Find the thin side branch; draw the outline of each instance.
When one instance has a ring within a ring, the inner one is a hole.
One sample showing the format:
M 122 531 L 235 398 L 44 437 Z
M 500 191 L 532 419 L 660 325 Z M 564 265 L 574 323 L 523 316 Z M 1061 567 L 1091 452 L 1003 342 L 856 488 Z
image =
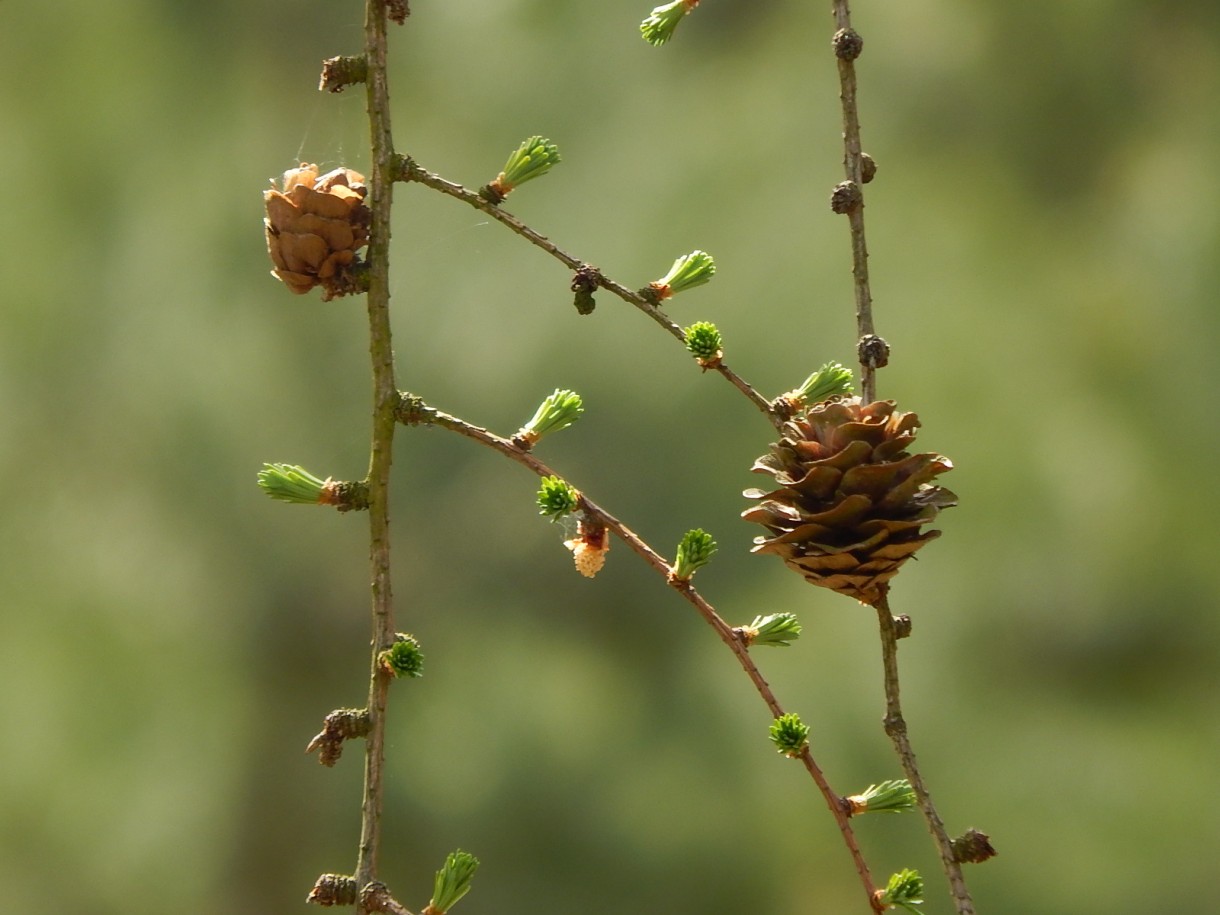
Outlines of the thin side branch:
M 670 563 L 622 522 L 582 493 L 578 510 L 605 526 L 651 567 L 694 608 L 731 651 L 774 719 L 782 716 L 785 712 L 750 655 L 745 642 L 688 580 L 679 580 L 672 577 Z M 403 393 L 400 418 L 404 423 L 434 425 L 455 432 L 496 451 L 524 466 L 539 477 L 564 477 L 512 441 L 429 406 L 414 396 Z M 872 907 L 878 911 L 871 874 L 860 850 L 842 798 L 834 792 L 806 745 L 799 756 L 834 817 Z
M 462 201 L 488 215 L 531 243 L 549 254 L 574 271 L 589 267 L 587 263 L 562 250 L 550 240 L 499 207 L 489 202 L 477 192 L 425 170 L 408 157 L 398 157 L 398 180 L 416 182 Z M 685 346 L 684 330 L 645 296 L 603 275 L 598 271 L 591 271 L 596 277 L 597 285 L 640 310 Z M 716 371 L 728 380 L 760 410 L 776 428 L 782 427 L 783 421 L 773 410 L 771 402 L 721 361 L 706 370 Z

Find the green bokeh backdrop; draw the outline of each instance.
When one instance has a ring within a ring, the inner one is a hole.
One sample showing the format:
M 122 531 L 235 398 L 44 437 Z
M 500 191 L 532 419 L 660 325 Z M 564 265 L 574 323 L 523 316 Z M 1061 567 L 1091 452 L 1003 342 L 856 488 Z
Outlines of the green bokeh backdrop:
M 363 97 L 316 92 L 319 60 L 359 49 L 362 14 L 356 2 L 65 2 L 0 8 L 0 165 L 9 192 L 0 216 L 0 467 L 9 481 L 0 527 L 0 735 L 0 893 L 13 912 L 297 912 L 318 872 L 351 870 L 358 831 L 359 753 L 327 771 L 300 752 L 330 708 L 363 703 L 368 634 L 364 519 L 268 502 L 253 483 L 261 461 L 299 462 L 323 475 L 358 478 L 366 467 L 369 387 L 362 303 L 293 297 L 269 277 L 259 221 L 266 180 L 299 161 L 365 166 Z M 857 4 L 864 144 L 880 164 L 867 209 L 878 327 L 894 348 L 880 391 L 923 417 L 922 446 L 951 456 L 961 506 L 942 518 L 945 535 L 896 581 L 894 607 L 916 621 L 902 655 L 907 720 L 950 830 L 990 832 L 1001 856 L 969 872 L 981 912 L 1000 915 L 1201 911 L 1214 896 L 1217 649 L 1216 291 L 1220 276 L 1220 8 L 1211 0 L 1179 3 L 920 0 Z M 397 442 L 393 515 L 399 624 L 422 639 L 428 671 L 392 694 L 384 879 L 417 911 L 446 852 L 461 846 L 483 859 L 469 912 L 851 913 L 864 910 L 848 859 L 809 780 L 768 745 L 766 711 L 713 634 L 619 544 L 594 582 L 575 575 L 558 529 L 535 516 L 535 481 L 519 467 L 442 431 L 403 430 Z M 851 360 L 853 333 L 847 226 L 825 206 L 840 169 L 838 106 L 827 3 L 710 1 L 659 51 L 637 37 L 648 2 L 416 0 L 413 18 L 393 35 L 391 83 L 396 144 L 426 167 L 472 186 L 490 179 L 519 139 L 539 132 L 559 143 L 565 162 L 506 206 L 564 247 L 629 285 L 642 285 L 694 247 L 717 256 L 717 280 L 671 304 L 675 321 L 714 320 L 726 336 L 729 363 L 769 395 L 790 388 L 826 359 Z M 751 557 L 740 493 L 771 429 L 745 401 L 637 313 L 603 293 L 592 317 L 576 315 L 561 266 L 469 208 L 413 185 L 397 189 L 392 280 L 399 381 L 441 408 L 510 434 L 555 386 L 581 391 L 588 413 L 540 455 L 665 552 L 692 526 L 712 531 L 722 548 L 698 584 L 730 620 L 793 609 L 806 626 L 798 646 L 759 657 L 783 704 L 803 714 L 830 779 L 844 794 L 898 774 L 881 729 L 880 680 L 871 612 L 810 588 L 772 559 Z M 860 836 L 879 873 L 915 866 L 929 878 L 929 913 L 950 911 L 930 842 L 916 816 L 861 820 Z

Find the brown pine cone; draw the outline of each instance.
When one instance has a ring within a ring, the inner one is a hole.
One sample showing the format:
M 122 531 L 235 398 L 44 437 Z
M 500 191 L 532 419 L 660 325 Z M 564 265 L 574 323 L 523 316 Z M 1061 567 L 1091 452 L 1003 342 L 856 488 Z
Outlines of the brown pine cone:
M 323 289 L 323 301 L 358 290 L 352 273 L 358 264 L 357 251 L 367 244 L 370 212 L 363 202 L 367 192 L 362 174 L 341 167 L 319 177 L 317 166 L 303 163 L 299 168 L 288 170 L 282 178 L 283 191 L 272 188 L 264 193 L 267 216 L 264 220 L 268 251 L 276 268 L 271 272 L 296 294 L 303 294 L 319 284 Z
M 935 519 L 940 509 L 956 505 L 956 495 L 930 481 L 953 466 L 947 458 L 933 453 L 909 454 L 907 450 L 919 425 L 917 414 L 897 412 L 891 400 L 862 405 L 858 397 L 821 402 L 784 424 L 780 441 L 754 463 L 751 471 L 773 475 L 780 488 L 773 491 L 747 490 L 745 496 L 760 501 L 741 516 L 766 527 L 770 535 L 756 537 L 753 552 L 776 554 L 811 582 L 873 605 L 884 596 L 890 580 L 909 557 L 941 532 L 921 529 Z

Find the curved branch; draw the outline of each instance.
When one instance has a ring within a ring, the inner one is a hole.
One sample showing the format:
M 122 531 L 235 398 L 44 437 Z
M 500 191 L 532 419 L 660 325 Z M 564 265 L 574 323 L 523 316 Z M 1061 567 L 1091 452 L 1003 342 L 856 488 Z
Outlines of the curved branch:
M 416 182 L 462 201 L 488 215 L 531 243 L 540 248 L 574 271 L 590 266 L 561 249 L 550 240 L 472 190 L 424 169 L 409 157 L 399 156 L 396 160 L 396 176 L 399 180 Z M 594 268 L 597 285 L 640 310 L 685 346 L 685 334 L 682 328 L 673 321 L 647 297 L 605 276 Z M 761 411 L 776 428 L 782 427 L 784 420 L 773 411 L 771 402 L 721 361 L 705 368 L 722 375 Z
M 578 510 L 606 527 L 639 556 L 691 605 L 731 651 L 775 719 L 785 713 L 768 683 L 751 657 L 746 643 L 689 581 L 674 579 L 669 563 L 632 530 L 602 507 L 581 493 Z M 415 396 L 402 393 L 399 421 L 409 425 L 433 425 L 450 430 L 496 451 L 527 468 L 539 477 L 563 476 L 512 441 L 429 406 Z M 843 799 L 834 792 L 806 745 L 799 756 L 834 817 L 873 909 L 880 912 L 871 875 L 859 847 Z

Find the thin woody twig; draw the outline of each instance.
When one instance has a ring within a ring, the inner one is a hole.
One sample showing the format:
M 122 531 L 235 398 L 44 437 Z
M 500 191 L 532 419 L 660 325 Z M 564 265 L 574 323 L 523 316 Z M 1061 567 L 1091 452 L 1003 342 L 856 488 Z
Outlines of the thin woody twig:
M 398 180 L 416 182 L 462 201 L 488 215 L 531 243 L 540 248 L 574 271 L 589 267 L 587 263 L 571 255 L 500 207 L 488 201 L 477 192 L 441 177 L 421 167 L 411 158 L 399 155 L 396 160 Z M 594 270 L 597 285 L 643 312 L 685 346 L 685 334 L 682 328 L 646 297 Z M 776 428 L 782 427 L 783 419 L 772 410 L 772 403 L 721 361 L 714 365 L 707 366 L 707 370 L 718 372 L 730 382 L 760 410 Z
M 412 915 L 414 914 L 395 899 L 384 884 L 375 881 L 363 887 L 360 894 L 360 903 L 368 913 L 384 913 L 384 915 Z
M 660 575 L 692 606 L 732 652 L 774 718 L 782 717 L 784 711 L 750 654 L 746 643 L 689 581 L 674 579 L 669 562 L 622 522 L 581 492 L 578 511 L 594 519 L 611 531 Z M 399 420 L 409 425 L 422 424 L 439 426 L 487 446 L 526 467 L 540 477 L 563 477 L 533 455 L 508 439 L 429 406 L 413 395 L 401 394 L 403 408 L 399 414 Z M 841 796 L 835 794 L 806 744 L 798 757 L 809 773 L 835 819 L 870 903 L 875 911 L 879 911 L 871 874 L 858 844 Z
M 899 639 L 896 622 L 889 608 L 887 598 L 883 597 L 875 606 L 878 617 L 881 641 L 886 703 L 885 730 L 893 742 L 896 754 L 916 796 L 918 804 L 940 853 L 942 867 L 950 885 L 951 892 L 958 915 L 974 915 L 975 909 L 961 867 L 954 853 L 951 839 L 926 787 L 907 733 L 907 725 L 902 713 L 897 655 Z
M 840 98 L 842 106 L 845 184 L 851 201 L 842 211 L 848 215 L 850 227 L 857 326 L 861 369 L 861 388 L 865 403 L 876 400 L 876 369 L 880 364 L 865 343 L 875 338 L 868 270 L 868 252 L 865 236 L 863 186 L 865 181 L 861 143 L 854 62 L 862 47 L 861 38 L 851 27 L 850 10 L 847 0 L 834 0 L 833 7 L 837 30 L 834 39 L 840 82 Z

